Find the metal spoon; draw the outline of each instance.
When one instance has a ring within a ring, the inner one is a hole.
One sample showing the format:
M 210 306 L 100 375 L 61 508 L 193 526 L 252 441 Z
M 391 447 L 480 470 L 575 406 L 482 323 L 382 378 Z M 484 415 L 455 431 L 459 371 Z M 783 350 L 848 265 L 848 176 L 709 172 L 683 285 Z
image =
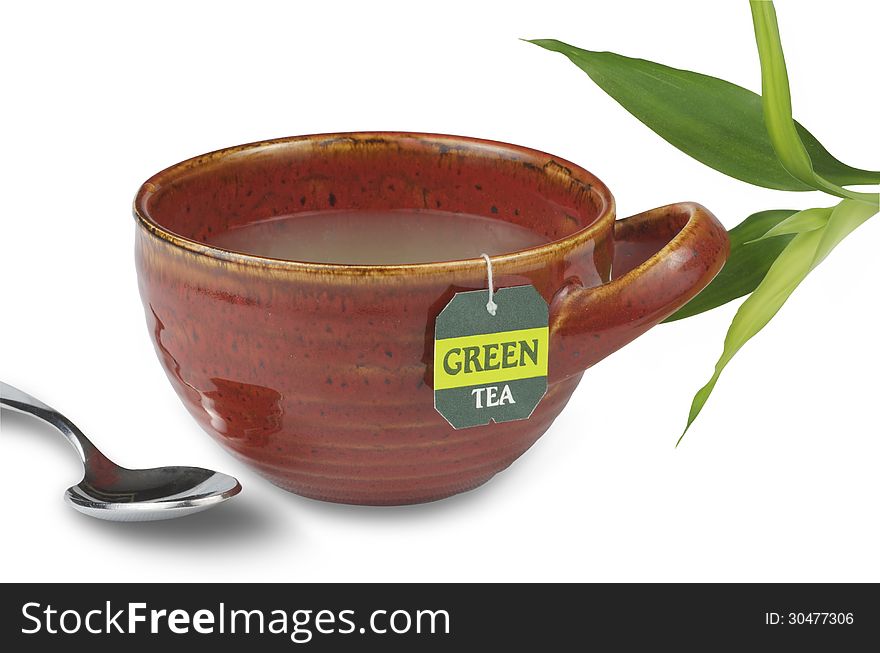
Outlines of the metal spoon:
M 83 463 L 85 473 L 82 481 L 65 492 L 65 500 L 76 509 L 89 516 L 112 521 L 150 521 L 180 517 L 202 511 L 218 504 L 239 493 L 241 489 L 239 482 L 233 477 L 206 469 L 191 467 L 161 467 L 149 469 L 131 470 L 118 466 L 103 455 L 87 437 L 65 416 L 33 397 L 0 381 L 0 406 L 19 412 L 32 415 L 50 424 L 63 433 L 77 451 Z

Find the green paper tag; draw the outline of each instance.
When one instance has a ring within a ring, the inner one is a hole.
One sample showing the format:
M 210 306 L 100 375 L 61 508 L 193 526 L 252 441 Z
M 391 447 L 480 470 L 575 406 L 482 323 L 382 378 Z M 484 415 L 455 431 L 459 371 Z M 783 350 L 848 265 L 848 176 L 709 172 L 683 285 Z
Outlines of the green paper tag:
M 498 289 L 493 295 L 497 308 L 494 316 L 487 309 L 488 292 L 484 290 L 457 293 L 436 319 L 434 350 L 434 388 L 435 408 L 456 429 L 529 418 L 547 390 L 548 351 L 549 339 L 547 304 L 532 285 Z

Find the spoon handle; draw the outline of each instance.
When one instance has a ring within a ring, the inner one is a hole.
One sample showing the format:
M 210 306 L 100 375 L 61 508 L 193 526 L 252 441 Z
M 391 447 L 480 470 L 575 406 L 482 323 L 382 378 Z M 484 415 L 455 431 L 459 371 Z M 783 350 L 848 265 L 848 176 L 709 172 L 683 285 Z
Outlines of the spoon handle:
M 0 381 L 0 404 L 18 412 L 34 414 L 34 410 L 45 411 L 53 411 L 53 409 L 44 403 L 32 396 L 12 386 Z
M 38 399 L 0 380 L 0 406 L 22 413 L 31 415 L 53 426 L 63 434 L 77 451 L 87 471 L 91 465 L 99 460 L 107 460 L 104 456 L 71 420 Z

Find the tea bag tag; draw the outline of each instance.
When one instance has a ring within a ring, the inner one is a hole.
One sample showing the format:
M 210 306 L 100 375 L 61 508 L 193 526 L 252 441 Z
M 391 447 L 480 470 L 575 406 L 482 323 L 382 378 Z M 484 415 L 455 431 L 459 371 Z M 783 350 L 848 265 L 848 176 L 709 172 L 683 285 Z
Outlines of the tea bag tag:
M 491 261 L 484 253 L 488 271 L 488 289 L 456 293 L 436 319 L 434 343 L 434 408 L 456 429 L 510 421 L 528 419 L 546 393 L 549 352 L 548 305 L 533 286 L 527 285 L 495 289 Z

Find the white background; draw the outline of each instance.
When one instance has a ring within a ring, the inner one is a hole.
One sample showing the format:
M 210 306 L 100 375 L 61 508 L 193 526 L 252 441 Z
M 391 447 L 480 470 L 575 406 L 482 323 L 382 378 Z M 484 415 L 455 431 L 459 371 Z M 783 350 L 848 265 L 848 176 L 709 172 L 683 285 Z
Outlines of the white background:
M 285 135 L 352 130 L 414 130 L 469 135 L 523 144 L 575 161 L 599 175 L 615 192 L 621 216 L 679 200 L 696 200 L 711 208 L 729 228 L 756 210 L 831 205 L 827 196 L 766 191 L 725 177 L 684 156 L 636 121 L 564 58 L 517 39 L 556 38 L 594 50 L 606 49 L 712 74 L 758 90 L 759 72 L 747 2 L 614 2 L 272 3 L 250 2 L 15 3 L 4 6 L 0 27 L 2 66 L 1 174 L 2 377 L 67 413 L 117 461 L 130 466 L 197 464 L 238 475 L 246 490 L 227 506 L 178 522 L 124 525 L 89 520 L 64 505 L 61 492 L 79 479 L 79 466 L 64 440 L 25 416 L 4 414 L 0 445 L 4 522 L 0 548 L 1 580 L 298 581 L 311 580 L 880 581 L 878 542 L 878 274 L 879 218 L 864 226 L 812 274 L 774 321 L 734 359 L 683 446 L 673 449 L 694 393 L 709 376 L 736 305 L 655 330 L 589 371 L 565 413 L 527 454 L 483 488 L 435 504 L 386 509 L 332 505 L 295 497 L 270 485 L 223 452 L 192 421 L 169 386 L 149 343 L 135 280 L 130 202 L 141 181 L 173 162 L 219 147 Z M 777 3 L 797 116 L 837 156 L 858 167 L 880 166 L 876 72 L 879 5 L 874 2 L 781 2 Z

